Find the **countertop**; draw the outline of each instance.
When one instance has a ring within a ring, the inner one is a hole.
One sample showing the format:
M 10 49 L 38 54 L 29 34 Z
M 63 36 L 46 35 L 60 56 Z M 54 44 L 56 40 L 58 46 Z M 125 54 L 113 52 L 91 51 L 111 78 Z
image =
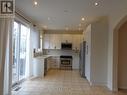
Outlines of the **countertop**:
M 57 55 L 41 55 L 43 56 L 38 56 L 33 58 L 37 59 L 35 58 L 40 59 L 44 59 L 52 56 L 56 56 L 60 57 Z
M 50 55 L 44 55 L 35 57 L 33 58 L 37 59 L 44 59 L 50 57 Z

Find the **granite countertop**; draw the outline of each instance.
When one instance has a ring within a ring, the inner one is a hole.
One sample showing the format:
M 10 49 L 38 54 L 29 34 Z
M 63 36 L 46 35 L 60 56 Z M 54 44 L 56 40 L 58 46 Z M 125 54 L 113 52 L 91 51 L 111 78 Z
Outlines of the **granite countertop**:
M 50 57 L 50 55 L 44 55 L 35 57 L 34 58 L 40 59 L 44 59 Z

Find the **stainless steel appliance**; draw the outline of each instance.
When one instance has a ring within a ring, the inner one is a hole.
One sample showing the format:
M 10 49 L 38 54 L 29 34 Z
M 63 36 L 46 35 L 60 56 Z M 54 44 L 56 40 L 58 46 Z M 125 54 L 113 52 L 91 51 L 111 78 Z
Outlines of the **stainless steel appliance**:
M 66 50 L 72 50 L 72 43 L 61 43 L 61 49 Z
M 79 67 L 79 71 L 81 76 L 84 77 L 85 77 L 85 60 L 86 46 L 86 42 L 85 41 L 81 43 L 80 46 L 80 54 Z
M 60 56 L 60 69 L 68 70 L 72 70 L 72 56 Z

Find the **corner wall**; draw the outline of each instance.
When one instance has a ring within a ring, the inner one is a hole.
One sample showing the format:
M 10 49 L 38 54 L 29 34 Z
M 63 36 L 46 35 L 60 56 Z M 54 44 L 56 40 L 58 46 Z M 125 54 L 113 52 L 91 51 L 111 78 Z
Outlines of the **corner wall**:
M 108 43 L 108 82 L 107 87 L 112 91 L 118 91 L 117 82 L 117 73 L 118 57 L 118 53 L 117 55 L 118 47 L 118 42 L 117 44 L 118 40 L 118 33 L 117 35 L 118 30 L 122 24 L 126 21 L 127 21 L 127 19 L 126 15 L 127 15 L 125 11 L 118 11 L 120 12 L 116 14 L 118 15 L 114 14 L 110 14 L 109 19 L 109 28 Z
M 120 28 L 118 32 L 119 35 L 118 36 L 119 40 L 118 38 L 118 88 L 123 89 L 127 89 L 127 22 L 123 24 Z
M 108 44 L 108 19 L 106 18 L 104 18 L 100 20 L 96 22 L 95 21 L 92 25 L 91 42 L 92 43 L 91 46 L 91 69 L 92 75 L 91 73 L 92 77 L 91 75 L 93 85 L 100 85 L 107 86 L 107 65 L 108 67 L 107 60 Z

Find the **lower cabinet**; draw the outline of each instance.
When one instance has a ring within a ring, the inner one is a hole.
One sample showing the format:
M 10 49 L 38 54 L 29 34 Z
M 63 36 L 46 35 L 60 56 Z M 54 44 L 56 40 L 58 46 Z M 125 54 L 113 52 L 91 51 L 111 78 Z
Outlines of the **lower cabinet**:
M 47 71 L 51 68 L 51 64 L 50 66 L 51 61 L 51 57 L 48 57 L 47 60 Z
M 42 77 L 42 78 L 46 75 L 48 70 L 51 69 L 59 69 L 59 65 L 60 61 L 58 60 L 60 60 L 59 56 L 53 56 L 45 58 L 43 57 L 37 57 L 33 59 L 33 76 L 36 77 Z
M 58 69 L 59 67 L 60 62 L 60 58 L 57 56 L 52 56 L 48 58 L 47 61 L 47 69 Z
M 36 77 L 43 77 L 44 75 L 44 59 L 42 58 L 34 58 L 33 63 L 33 76 Z

